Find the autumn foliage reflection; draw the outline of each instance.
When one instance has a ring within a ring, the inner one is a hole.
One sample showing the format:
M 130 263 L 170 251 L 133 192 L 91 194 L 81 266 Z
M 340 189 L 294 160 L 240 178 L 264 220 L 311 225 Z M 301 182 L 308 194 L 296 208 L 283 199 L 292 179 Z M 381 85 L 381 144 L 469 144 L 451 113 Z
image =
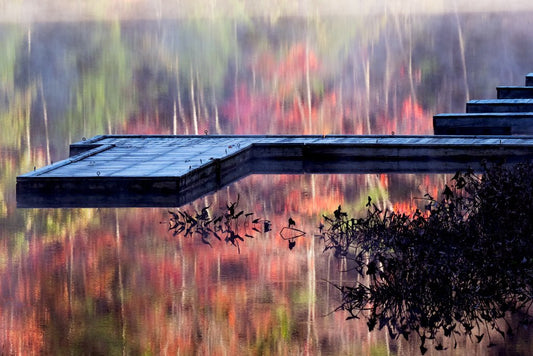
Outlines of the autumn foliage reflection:
M 267 52 L 258 55 L 258 59 L 250 64 L 254 82 L 245 81 L 238 83 L 232 97 L 223 104 L 221 114 L 233 123 L 234 134 L 246 134 L 253 132 L 264 133 L 273 132 L 303 134 L 330 134 L 334 133 L 365 134 L 379 133 L 414 134 L 427 134 L 432 133 L 431 113 L 425 111 L 412 95 L 401 99 L 401 106 L 391 112 L 389 108 L 384 108 L 377 102 L 365 100 L 364 88 L 354 88 L 353 97 L 347 97 L 339 87 L 322 82 L 321 66 L 313 48 L 303 43 L 295 43 L 281 59 L 276 60 L 272 54 Z M 367 108 L 374 105 L 371 115 Z
M 35 215 L 26 234 L 27 250 L 17 251 L 5 245 L 3 251 L 12 251 L 7 264 L 0 265 L 3 290 L 0 317 L 8 327 L 2 337 L 2 349 L 19 349 L 29 353 L 52 353 L 57 350 L 102 353 L 127 351 L 131 353 L 154 352 L 215 353 L 252 351 L 259 353 L 277 350 L 287 353 L 344 349 L 353 354 L 353 344 L 342 345 L 341 338 L 362 340 L 362 346 L 371 349 L 382 337 L 369 339 L 364 324 L 354 326 L 343 322 L 340 314 L 330 314 L 338 301 L 335 291 L 323 281 L 342 278 L 335 261 L 322 254 L 322 246 L 313 238 L 318 217 L 342 201 L 343 205 L 357 207 L 370 191 L 382 205 L 391 206 L 395 200 L 411 193 L 389 196 L 387 192 L 391 187 L 408 185 L 415 186 L 427 184 L 417 176 L 381 176 L 355 175 L 350 179 L 341 175 L 271 176 L 266 185 L 263 175 L 249 177 L 219 192 L 180 209 L 202 214 L 202 208 L 209 206 L 214 214 L 225 213 L 234 201 L 234 216 L 243 211 L 239 219 L 253 211 L 253 218 L 269 218 L 273 230 L 242 241 L 241 252 L 223 243 L 211 248 L 197 239 L 174 238 L 166 225 L 156 223 L 169 216 L 166 209 L 104 209 L 44 210 Z M 288 224 L 288 216 L 296 222 L 296 228 L 310 232 L 297 239 L 295 249 L 289 250 L 279 231 Z M 253 224 L 246 230 L 234 230 L 243 237 Z M 329 340 L 325 345 L 317 340 Z M 48 218 L 54 212 L 54 221 Z
M 222 208 L 241 194 L 242 209 L 270 219 L 274 230 L 246 242 L 239 255 L 233 247 L 211 248 L 198 240 L 174 238 L 159 221 L 168 217 L 167 209 L 50 209 L 28 210 L 15 209 L 15 176 L 68 156 L 68 144 L 84 137 L 108 133 L 147 134 L 257 134 L 431 134 L 431 116 L 438 112 L 462 112 L 469 84 L 472 96 L 489 97 L 497 83 L 516 83 L 528 69 L 524 58 L 531 58 L 530 26 L 514 14 L 494 14 L 488 27 L 485 16 L 471 15 L 426 17 L 387 13 L 382 16 L 294 19 L 191 18 L 180 21 L 123 21 L 85 22 L 3 24 L 2 33 L 0 126 L 10 130 L 0 130 L 0 354 L 369 354 L 383 351 L 394 343 L 384 333 L 369 334 L 365 323 L 345 323 L 340 313 L 330 314 L 338 302 L 335 292 L 324 280 L 340 282 L 345 278 L 335 260 L 322 254 L 322 248 L 313 237 L 318 216 L 335 210 L 339 204 L 357 214 L 370 194 L 378 208 L 410 213 L 420 207 L 424 192 L 437 197 L 436 188 L 445 184 L 445 175 L 353 175 L 251 176 L 185 208 L 201 212 L 202 207 Z M 307 235 L 299 238 L 291 251 L 277 233 L 291 216 Z M 455 24 L 461 23 L 467 54 L 461 59 Z M 484 66 L 479 66 L 479 53 L 487 53 Z M 412 345 L 404 342 L 401 349 L 409 355 Z M 488 77 L 486 68 L 507 68 L 493 72 Z

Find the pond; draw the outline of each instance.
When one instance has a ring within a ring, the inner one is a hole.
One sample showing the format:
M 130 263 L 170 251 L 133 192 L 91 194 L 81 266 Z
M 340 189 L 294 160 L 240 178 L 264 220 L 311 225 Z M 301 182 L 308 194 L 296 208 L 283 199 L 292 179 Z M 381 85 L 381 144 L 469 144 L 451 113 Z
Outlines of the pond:
M 398 8 L 321 11 L 298 17 L 290 6 L 275 5 L 261 13 L 230 3 L 206 8 L 190 6 L 186 17 L 175 8 L 165 8 L 165 2 L 123 2 L 116 0 L 72 15 L 73 8 L 38 16 L 29 7 L 28 16 L 0 17 L 0 274 L 0 349 L 2 354 L 324 354 L 419 354 L 417 340 L 392 339 L 385 331 L 369 331 L 365 320 L 345 320 L 348 315 L 335 309 L 340 305 L 340 295 L 334 284 L 349 281 L 344 264 L 327 251 L 317 235 L 324 214 L 332 214 L 339 205 L 353 216 L 365 214 L 368 195 L 379 207 L 409 212 L 424 205 L 424 193 L 436 196 L 452 175 L 436 174 L 252 175 L 182 207 L 155 208 L 39 209 L 16 209 L 15 176 L 68 157 L 68 144 L 101 134 L 432 134 L 432 115 L 445 112 L 464 112 L 466 100 L 495 97 L 497 85 L 523 85 L 525 75 L 533 70 L 532 6 L 505 12 L 489 9 L 407 11 Z M 169 232 L 170 211 L 200 212 L 205 206 L 215 215 L 237 201 L 239 209 L 270 227 L 254 231 L 237 246 L 215 241 L 209 244 Z M 520 334 L 489 349 L 486 342 L 461 340 L 455 354 L 532 354 L 528 328 Z M 306 234 L 293 240 L 292 249 L 280 231 L 291 225 Z M 7 14 L 25 10 L 9 6 Z

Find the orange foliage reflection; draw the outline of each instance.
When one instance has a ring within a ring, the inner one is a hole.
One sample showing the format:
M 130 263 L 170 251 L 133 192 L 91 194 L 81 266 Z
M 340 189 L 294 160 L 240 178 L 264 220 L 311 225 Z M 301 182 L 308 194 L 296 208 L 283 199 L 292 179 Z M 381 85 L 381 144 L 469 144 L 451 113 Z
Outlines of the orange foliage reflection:
M 363 213 L 366 196 L 396 185 L 416 187 L 441 180 L 439 176 L 421 180 L 419 176 L 317 175 L 271 176 L 267 180 L 258 175 L 249 177 L 211 196 L 192 203 L 197 210 L 207 205 L 216 210 L 240 196 L 240 208 L 271 220 L 273 230 L 241 243 L 241 254 L 232 246 L 219 243 L 209 247 L 196 239 L 175 237 L 166 231 L 167 225 L 157 223 L 167 217 L 166 209 L 104 209 L 92 212 L 81 226 L 71 226 L 63 236 L 32 233 L 28 252 L 0 267 L 1 280 L 5 281 L 0 317 L 6 327 L 2 337 L 3 349 L 18 349 L 25 353 L 53 353 L 59 350 L 125 350 L 129 353 L 152 352 L 156 353 L 215 354 L 240 353 L 353 353 L 357 350 L 369 350 L 386 342 L 382 334 L 368 335 L 365 323 L 345 323 L 342 313 L 329 314 L 338 304 L 336 290 L 324 281 L 337 281 L 344 278 L 335 259 L 322 252 L 323 246 L 315 237 L 322 214 L 331 213 L 340 203 L 348 210 Z M 296 222 L 296 227 L 308 233 L 303 237 L 299 237 L 293 250 L 288 249 L 287 242 L 279 236 L 280 229 L 287 225 L 288 216 Z M 375 199 L 379 204 L 394 205 L 395 197 L 386 194 Z

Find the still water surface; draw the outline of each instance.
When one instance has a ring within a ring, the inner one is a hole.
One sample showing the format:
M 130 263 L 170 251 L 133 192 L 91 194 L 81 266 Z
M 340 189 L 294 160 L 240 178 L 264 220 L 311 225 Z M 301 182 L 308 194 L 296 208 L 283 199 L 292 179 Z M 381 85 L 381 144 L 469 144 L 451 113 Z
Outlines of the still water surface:
M 418 351 L 417 341 L 391 340 L 386 333 L 368 332 L 365 321 L 345 321 L 346 315 L 334 311 L 340 302 L 338 292 L 329 282 L 342 282 L 349 278 L 340 262 L 324 251 L 321 241 L 314 237 L 323 214 L 331 214 L 340 204 L 353 215 L 363 214 L 368 195 L 380 206 L 411 212 L 426 192 L 436 196 L 449 175 L 346 175 L 250 176 L 181 209 L 219 209 L 238 198 L 241 208 L 271 221 L 273 230 L 242 242 L 239 249 L 221 242 L 210 247 L 195 239 L 174 236 L 167 231 L 168 209 L 16 209 L 15 176 L 67 157 L 69 143 L 103 133 L 178 134 L 370 134 L 432 134 L 432 115 L 441 112 L 462 112 L 467 99 L 495 97 L 495 85 L 522 85 L 526 73 L 533 71 L 532 13 L 450 13 L 426 15 L 386 12 L 364 17 L 353 16 L 190 18 L 175 20 L 107 20 L 102 21 L 6 23 L 0 25 L 0 307 L 0 353 L 5 354 L 361 354 L 411 354 Z M 533 353 L 527 332 L 495 349 L 469 341 L 459 345 L 456 354 Z M 291 251 L 279 234 L 290 216 L 305 233 Z

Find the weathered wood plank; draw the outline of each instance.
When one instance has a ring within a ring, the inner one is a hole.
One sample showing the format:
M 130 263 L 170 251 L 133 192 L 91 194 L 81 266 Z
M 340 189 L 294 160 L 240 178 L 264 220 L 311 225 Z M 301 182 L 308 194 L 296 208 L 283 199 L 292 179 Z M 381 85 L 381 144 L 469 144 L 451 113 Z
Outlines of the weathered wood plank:
M 495 89 L 497 89 L 497 99 L 529 99 L 533 98 L 533 86 L 499 86 Z
M 466 105 L 466 113 L 480 113 L 503 112 L 533 112 L 533 99 L 485 99 L 483 100 L 470 100 Z
M 438 135 L 455 135 L 459 134 L 484 135 L 533 135 L 533 112 L 526 113 L 477 113 L 455 114 L 438 114 L 433 117 L 434 134 Z

